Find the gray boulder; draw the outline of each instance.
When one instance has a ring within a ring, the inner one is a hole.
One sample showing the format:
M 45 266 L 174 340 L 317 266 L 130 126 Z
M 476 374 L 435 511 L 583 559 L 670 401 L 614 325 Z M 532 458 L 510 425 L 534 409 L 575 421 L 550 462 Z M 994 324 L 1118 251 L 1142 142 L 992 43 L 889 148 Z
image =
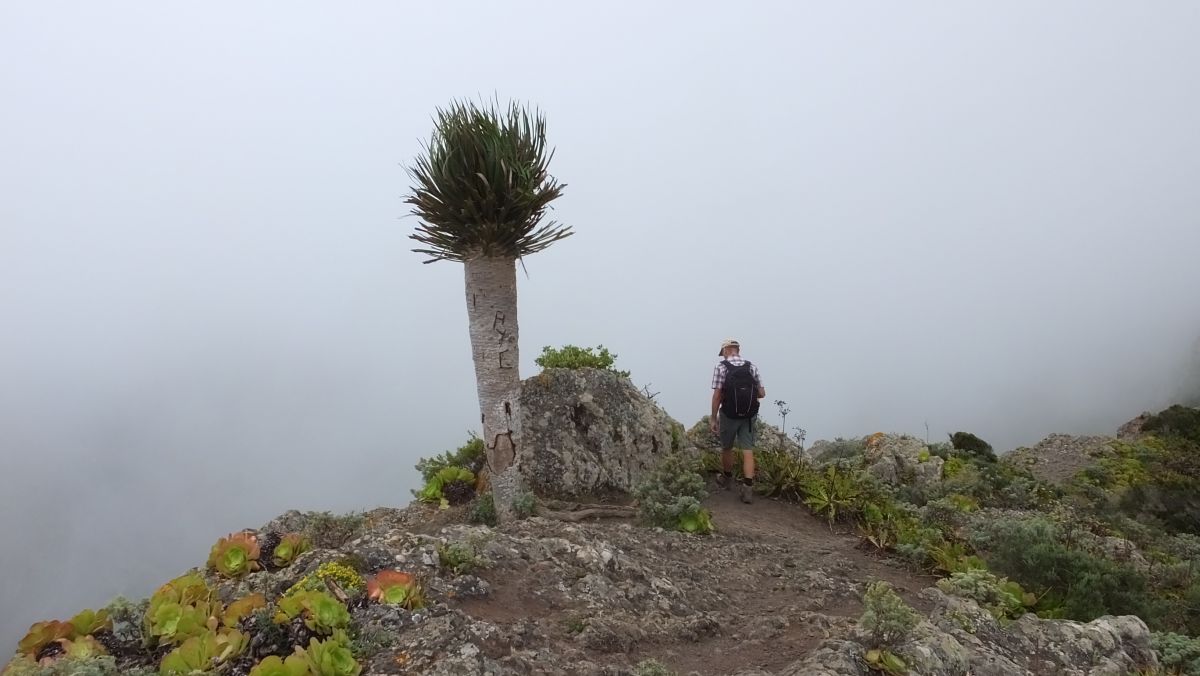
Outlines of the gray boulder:
M 1038 480 L 1054 483 L 1064 483 L 1086 468 L 1095 463 L 1098 459 L 1113 453 L 1112 446 L 1114 438 L 1102 436 L 1074 436 L 1062 434 L 1052 434 L 1031 448 L 1025 447 L 1019 448 L 1004 456 L 1003 460 L 1030 471 Z
M 1006 676 L 1014 674 L 1069 674 L 1083 676 L 1128 674 L 1157 667 L 1157 658 L 1150 646 L 1150 631 L 1141 619 L 1133 616 L 1103 617 L 1087 623 L 1059 620 L 1044 620 L 1030 613 L 1005 626 L 971 600 L 947 595 L 933 587 L 921 591 L 921 596 L 934 607 L 925 620 L 920 622 L 908 640 L 892 649 L 906 661 L 910 673 L 937 676 L 972 674 L 979 676 Z M 806 657 L 782 671 L 783 675 L 865 676 L 871 673 L 862 659 L 871 641 L 860 631 L 854 631 L 849 637 L 827 640 Z
M 609 371 L 594 369 L 546 369 L 542 373 L 522 381 L 519 400 L 520 443 L 516 463 L 524 480 L 536 493 L 549 496 L 601 496 L 611 493 L 629 493 L 665 454 L 684 450 L 683 428 L 627 379 Z
M 901 484 L 914 484 L 920 486 L 926 486 L 939 482 L 942 476 L 943 461 L 940 457 L 930 454 L 924 442 L 911 436 L 890 434 L 877 434 L 869 437 L 864 454 L 868 473 L 880 480 L 894 485 Z

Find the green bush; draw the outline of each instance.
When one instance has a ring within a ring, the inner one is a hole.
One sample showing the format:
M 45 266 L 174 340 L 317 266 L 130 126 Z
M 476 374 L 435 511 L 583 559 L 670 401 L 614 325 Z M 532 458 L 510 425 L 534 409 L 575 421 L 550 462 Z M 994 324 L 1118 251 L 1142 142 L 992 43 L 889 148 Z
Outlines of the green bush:
M 536 497 L 530 492 L 526 491 L 522 491 L 515 496 L 512 503 L 512 507 L 515 515 L 518 519 L 525 519 L 536 515 L 537 502 Z
M 668 454 L 658 464 L 635 489 L 634 493 L 639 502 L 640 513 L 643 520 L 651 525 L 691 532 L 707 532 L 711 530 L 711 522 L 707 513 L 699 503 L 706 497 L 705 480 L 700 472 L 698 463 L 680 454 Z
M 494 499 L 492 493 L 487 493 L 479 495 L 472 505 L 468 513 L 468 518 L 471 523 L 482 524 L 494 527 L 497 525 L 497 516 L 495 508 Z
M 973 600 L 997 618 L 1015 618 L 1025 613 L 1026 607 L 1036 604 L 1036 597 L 1027 593 L 1017 584 L 995 575 L 987 570 L 973 569 L 955 573 L 950 577 L 939 580 L 936 585 L 945 593 Z
M 613 368 L 617 355 L 610 353 L 608 349 L 601 345 L 594 349 L 590 347 L 582 348 L 572 345 L 567 345 L 559 349 L 555 349 L 549 346 L 545 346 L 541 355 L 535 359 L 535 364 L 545 369 L 552 368 L 565 368 L 570 369 L 591 368 L 611 371 L 622 377 L 628 378 L 631 373 Z
M 859 626 L 867 632 L 876 647 L 893 647 L 904 641 L 919 622 L 920 616 L 899 597 L 888 583 L 883 581 L 876 581 L 869 584 L 863 599 L 864 611 L 859 621 Z
M 1142 431 L 1154 433 L 1160 436 L 1169 437 L 1177 437 L 1195 444 L 1200 444 L 1200 408 L 1195 408 L 1178 405 L 1174 405 L 1149 417 L 1142 425 Z
M 447 451 L 431 458 L 421 458 L 415 466 L 421 472 L 423 481 L 430 482 L 443 469 L 450 467 L 457 467 L 466 469 L 474 474 L 478 474 L 486 462 L 486 450 L 483 440 L 471 432 L 467 442 L 453 451 Z
M 982 552 L 989 568 L 1014 580 L 1041 598 L 1037 607 L 1040 613 L 1087 622 L 1106 614 L 1118 615 L 1133 614 L 1149 619 L 1148 611 L 1152 610 L 1147 597 L 1147 579 L 1129 565 L 1111 561 L 1079 548 L 1069 547 L 1059 526 L 1043 516 L 1025 519 L 988 520 L 971 534 L 971 543 Z
M 1166 668 L 1186 676 L 1200 676 L 1200 639 L 1173 633 L 1153 633 L 1151 637 L 1152 641 L 1152 647 L 1158 654 L 1160 664 Z
M 475 569 L 480 562 L 475 550 L 471 545 L 460 542 L 454 542 L 447 544 L 439 544 L 437 548 L 438 558 L 440 567 L 457 575 L 467 573 Z
M 805 460 L 785 451 L 760 451 L 755 454 L 755 491 L 764 495 L 780 497 L 792 501 L 802 501 L 806 494 L 805 487 L 816 478 L 816 473 Z M 715 466 L 719 471 L 719 455 L 714 453 L 709 455 L 717 460 Z
M 952 447 L 957 450 L 963 451 L 977 458 L 990 462 L 995 462 L 997 458 L 991 445 L 974 434 L 960 431 L 949 435 Z

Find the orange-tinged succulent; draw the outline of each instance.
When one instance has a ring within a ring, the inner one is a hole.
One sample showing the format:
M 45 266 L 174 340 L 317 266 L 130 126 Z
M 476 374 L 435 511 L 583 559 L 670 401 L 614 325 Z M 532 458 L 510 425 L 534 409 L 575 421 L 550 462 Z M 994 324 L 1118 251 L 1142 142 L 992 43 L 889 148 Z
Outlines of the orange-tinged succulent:
M 46 621 L 33 624 L 26 635 L 18 642 L 18 652 L 25 655 L 35 656 L 49 644 L 62 639 L 69 639 L 75 636 L 75 629 L 69 622 L 53 621 Z
M 369 598 L 382 603 L 398 605 L 411 609 L 423 607 L 424 599 L 419 585 L 415 577 L 410 574 L 396 570 L 383 570 L 368 581 L 367 589 Z
M 208 561 L 208 569 L 217 571 L 221 575 L 228 578 L 239 578 L 259 569 L 260 548 L 256 536 L 253 532 L 243 531 L 221 539 L 212 547 Z

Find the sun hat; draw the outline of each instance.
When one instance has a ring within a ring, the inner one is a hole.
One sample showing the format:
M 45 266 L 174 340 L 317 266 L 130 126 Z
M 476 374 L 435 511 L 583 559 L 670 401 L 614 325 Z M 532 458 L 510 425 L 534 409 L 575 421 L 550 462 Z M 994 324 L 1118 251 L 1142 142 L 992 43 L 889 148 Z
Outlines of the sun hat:
M 725 348 L 730 347 L 736 347 L 740 348 L 739 342 L 734 339 L 730 338 L 723 341 L 719 350 L 718 355 L 723 355 Z

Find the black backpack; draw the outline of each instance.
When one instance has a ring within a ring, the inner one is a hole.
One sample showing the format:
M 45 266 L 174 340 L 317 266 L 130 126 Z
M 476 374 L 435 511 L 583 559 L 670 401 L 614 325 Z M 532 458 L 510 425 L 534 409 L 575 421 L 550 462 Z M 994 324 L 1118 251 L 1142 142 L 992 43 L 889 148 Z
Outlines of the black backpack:
M 755 417 L 759 411 L 758 385 L 749 361 L 745 361 L 741 365 L 735 366 L 727 360 L 722 362 L 726 369 L 720 411 L 729 418 L 742 419 Z

